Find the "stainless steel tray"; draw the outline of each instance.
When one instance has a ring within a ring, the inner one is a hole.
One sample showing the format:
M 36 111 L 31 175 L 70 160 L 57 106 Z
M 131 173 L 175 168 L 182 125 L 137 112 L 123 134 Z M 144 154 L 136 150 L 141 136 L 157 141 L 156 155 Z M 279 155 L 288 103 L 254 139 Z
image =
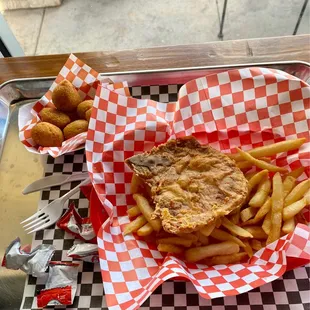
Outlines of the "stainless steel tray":
M 0 217 L 0 226 L 11 227 L 6 233 L 0 242 L 0 257 L 2 257 L 2 252 L 9 241 L 18 235 L 22 238 L 24 244 L 31 243 L 31 236 L 27 236 L 18 225 L 21 219 L 29 216 L 35 212 L 39 195 L 33 194 L 26 198 L 22 196 L 21 189 L 36 179 L 41 177 L 45 169 L 42 162 L 47 161 L 40 156 L 27 152 L 23 146 L 18 140 L 18 110 L 20 106 L 31 103 L 44 95 L 51 85 L 55 77 L 47 77 L 45 78 L 17 79 L 8 81 L 0 85 L 0 161 L 1 167 L 0 174 L 0 203 L 2 211 L 8 213 Z M 127 80 L 130 87 L 139 86 L 183 84 L 194 78 L 231 69 L 258 66 L 279 69 L 291 74 L 303 80 L 308 81 L 310 77 L 310 64 L 303 62 L 288 62 L 266 63 L 223 66 L 213 66 L 157 70 L 106 73 L 100 76 L 109 78 L 116 82 Z M 25 275 L 21 272 L 2 269 L 0 273 L 0 303 L 4 303 L 9 309 L 18 308 L 21 301 Z M 1 154 L 4 144 L 6 133 L 8 138 L 1 162 Z M 4 221 L 5 217 L 9 223 L 5 225 Z M 1 198 L 1 189 L 5 196 Z M 1 297 L 6 297 L 4 302 Z

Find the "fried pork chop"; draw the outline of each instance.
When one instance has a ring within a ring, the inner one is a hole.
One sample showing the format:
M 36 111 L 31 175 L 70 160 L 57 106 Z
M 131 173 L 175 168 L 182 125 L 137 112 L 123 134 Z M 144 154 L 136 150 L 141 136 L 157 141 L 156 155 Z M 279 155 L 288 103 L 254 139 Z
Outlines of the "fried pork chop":
M 202 145 L 193 137 L 186 137 L 168 142 L 152 149 L 151 151 L 131 157 L 125 161 L 136 175 L 143 179 L 150 186 L 151 195 L 155 205 L 154 218 L 158 217 L 162 220 L 162 224 L 165 231 L 176 234 L 192 232 L 239 207 L 245 202 L 248 191 L 248 183 L 242 172 L 229 157 L 207 145 Z

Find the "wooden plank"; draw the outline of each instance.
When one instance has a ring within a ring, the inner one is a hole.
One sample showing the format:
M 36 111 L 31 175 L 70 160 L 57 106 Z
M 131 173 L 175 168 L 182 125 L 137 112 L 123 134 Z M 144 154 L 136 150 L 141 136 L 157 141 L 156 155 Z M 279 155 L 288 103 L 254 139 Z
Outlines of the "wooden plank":
M 299 36 L 292 36 L 268 38 L 245 40 L 238 40 L 189 45 L 159 47 L 144 49 L 127 50 L 115 52 L 101 52 L 75 53 L 75 55 L 99 72 L 113 72 L 168 68 L 174 68 L 198 66 L 253 63 L 295 60 L 310 62 L 310 51 L 309 47 L 310 35 L 301 35 Z M 61 54 L 57 55 L 50 55 L 0 59 L 0 83 L 17 78 L 34 77 L 53 76 L 57 74 L 67 58 L 69 54 Z
M 62 0 L 0 0 L 0 5 L 3 11 L 8 10 L 24 9 L 31 8 L 31 9 L 36 8 L 40 8 L 51 7 L 60 6 L 62 2 Z

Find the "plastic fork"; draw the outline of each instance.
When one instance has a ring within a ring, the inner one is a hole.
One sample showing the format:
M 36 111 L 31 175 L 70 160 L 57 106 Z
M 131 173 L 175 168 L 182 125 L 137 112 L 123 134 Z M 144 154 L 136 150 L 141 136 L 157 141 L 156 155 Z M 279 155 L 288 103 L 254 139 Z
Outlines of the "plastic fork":
M 56 199 L 49 204 L 45 207 L 34 214 L 20 223 L 21 224 L 28 222 L 23 227 L 28 234 L 44 229 L 54 224 L 61 217 L 63 209 L 64 203 L 73 195 L 78 192 L 80 187 L 89 183 L 90 183 L 90 178 L 87 178 L 77 186 L 61 197 Z

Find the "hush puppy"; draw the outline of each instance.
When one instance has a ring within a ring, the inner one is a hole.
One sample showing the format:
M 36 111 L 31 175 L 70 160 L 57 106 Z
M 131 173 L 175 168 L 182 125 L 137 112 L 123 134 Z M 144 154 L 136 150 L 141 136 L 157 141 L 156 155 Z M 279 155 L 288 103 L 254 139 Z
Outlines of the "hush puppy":
M 64 137 L 62 131 L 56 126 L 52 124 L 45 122 L 40 122 L 34 126 L 31 131 L 31 135 L 34 142 L 40 146 L 49 147 L 61 146 L 63 141 L 64 141 Z
M 67 125 L 63 130 L 65 139 L 69 139 L 83 132 L 86 132 L 88 129 L 88 122 L 85 120 L 77 120 Z
M 81 119 L 85 119 L 86 118 L 85 115 L 86 111 L 90 109 L 91 107 L 92 109 L 93 104 L 93 100 L 86 100 L 82 102 L 78 105 L 77 110 L 77 112 L 79 116 Z
M 69 116 L 62 112 L 54 108 L 43 108 L 39 113 L 41 118 L 43 122 L 47 122 L 52 124 L 62 129 L 68 124 L 71 122 Z
M 66 80 L 62 80 L 55 88 L 52 94 L 52 100 L 57 109 L 64 112 L 69 112 L 74 111 L 82 100 L 81 99 L 77 91 L 72 84 L 72 83 Z
M 85 112 L 85 119 L 89 122 L 91 116 L 92 108 L 91 108 Z

